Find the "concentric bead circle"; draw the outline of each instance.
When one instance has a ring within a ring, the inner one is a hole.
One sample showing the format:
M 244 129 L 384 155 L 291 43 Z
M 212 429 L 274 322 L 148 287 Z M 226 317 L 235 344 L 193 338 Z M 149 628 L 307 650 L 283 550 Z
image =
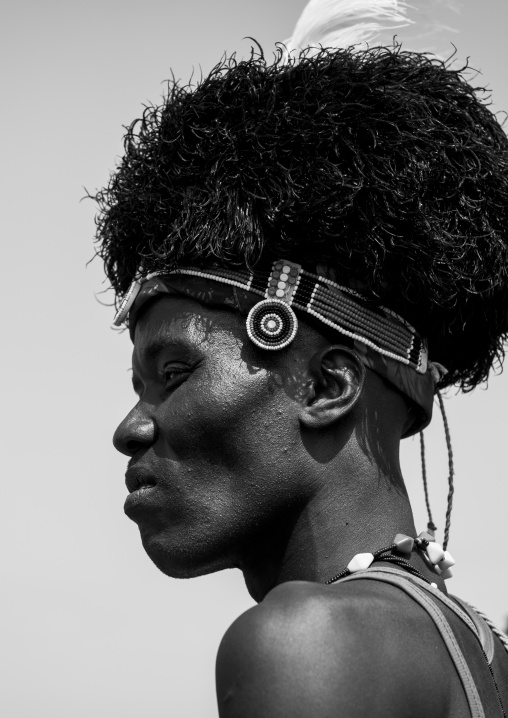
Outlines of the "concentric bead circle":
M 247 333 L 252 342 L 261 348 L 269 350 L 279 350 L 289 345 L 293 340 L 296 334 L 298 326 L 297 317 L 289 305 L 282 301 L 275 299 L 267 299 L 257 303 L 249 312 L 246 322 Z

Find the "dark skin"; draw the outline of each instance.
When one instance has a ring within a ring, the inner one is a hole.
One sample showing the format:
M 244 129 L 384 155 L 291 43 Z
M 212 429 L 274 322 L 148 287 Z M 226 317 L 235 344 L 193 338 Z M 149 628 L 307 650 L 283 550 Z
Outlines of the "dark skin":
M 334 344 L 302 322 L 293 345 L 280 352 L 258 351 L 247 338 L 243 318 L 229 310 L 206 307 L 188 297 L 165 296 L 148 304 L 136 323 L 133 358 L 133 383 L 140 400 L 114 433 L 115 447 L 129 457 L 127 514 L 138 523 L 145 550 L 158 567 L 170 577 L 192 577 L 235 566 L 243 572 L 250 595 L 260 604 L 236 620 L 222 641 L 217 660 L 217 688 L 220 718 L 274 718 L 280 716 L 387 716 L 468 716 L 465 698 L 445 648 L 428 616 L 394 587 L 363 580 L 331 587 L 323 584 L 346 566 L 355 553 L 373 551 L 391 543 L 396 532 L 417 535 L 399 466 L 399 443 L 410 417 L 405 399 L 361 363 L 356 353 L 344 345 Z M 410 560 L 444 591 L 443 583 L 416 553 Z

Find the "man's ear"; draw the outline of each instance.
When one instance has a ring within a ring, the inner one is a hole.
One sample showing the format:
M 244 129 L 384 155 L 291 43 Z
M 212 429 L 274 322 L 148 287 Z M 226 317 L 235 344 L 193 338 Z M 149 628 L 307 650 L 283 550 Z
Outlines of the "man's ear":
M 358 354 L 353 350 L 343 345 L 333 345 L 313 355 L 310 361 L 309 368 L 312 381 L 308 394 L 302 404 L 300 415 L 300 422 L 308 428 L 325 428 L 343 417 L 349 413 L 361 395 L 365 377 L 365 368 Z

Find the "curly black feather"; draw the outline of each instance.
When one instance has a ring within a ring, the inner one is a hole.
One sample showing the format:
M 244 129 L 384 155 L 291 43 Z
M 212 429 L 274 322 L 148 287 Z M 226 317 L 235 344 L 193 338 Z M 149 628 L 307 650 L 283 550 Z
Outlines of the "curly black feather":
M 270 65 L 261 54 L 244 61 L 226 57 L 195 89 L 172 82 L 161 106 L 149 106 L 127 131 L 124 157 L 106 188 L 98 192 L 97 240 L 109 280 L 118 296 L 125 292 L 141 264 L 146 272 L 188 264 L 225 263 L 252 267 L 264 265 L 281 256 L 311 267 L 324 262 L 334 269 L 339 282 L 350 284 L 352 277 L 372 299 L 396 310 L 428 337 L 431 357 L 450 369 L 440 387 L 456 384 L 467 391 L 486 379 L 493 364 L 502 362 L 508 329 L 508 138 L 478 90 L 447 62 L 394 48 L 323 50 L 313 55 L 306 53 L 285 65 L 280 58 Z

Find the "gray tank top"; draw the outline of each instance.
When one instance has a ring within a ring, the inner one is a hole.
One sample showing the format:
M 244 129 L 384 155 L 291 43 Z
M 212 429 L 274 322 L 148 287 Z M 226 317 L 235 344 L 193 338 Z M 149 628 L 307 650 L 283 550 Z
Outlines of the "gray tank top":
M 472 718 L 507 718 L 505 711 L 508 707 L 508 638 L 486 621 L 486 617 L 464 601 L 453 596 L 447 595 L 419 578 L 391 566 L 375 565 L 339 580 L 337 583 L 363 579 L 376 580 L 396 586 L 402 590 L 427 612 L 434 623 L 444 642 L 461 681 L 467 700 Z

